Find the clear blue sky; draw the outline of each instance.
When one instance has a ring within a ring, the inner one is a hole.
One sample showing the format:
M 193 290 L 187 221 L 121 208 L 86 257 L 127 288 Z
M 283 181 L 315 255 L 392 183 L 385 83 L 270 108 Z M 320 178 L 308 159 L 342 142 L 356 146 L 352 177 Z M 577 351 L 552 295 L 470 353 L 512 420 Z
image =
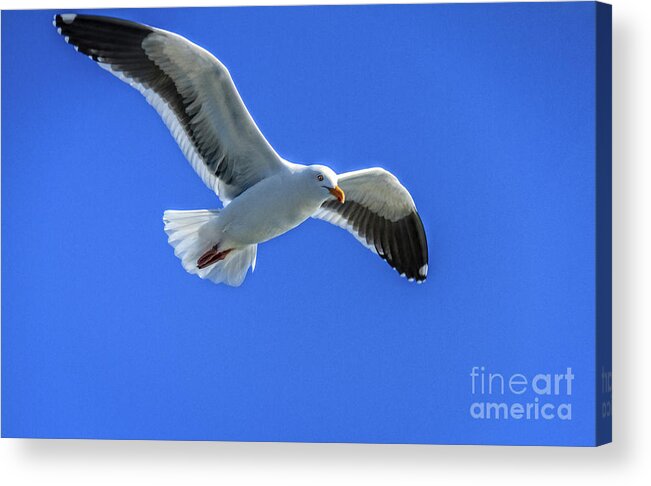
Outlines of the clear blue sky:
M 580 441 L 595 425 L 588 399 L 593 395 L 594 191 L 594 4 L 550 4 L 116 10 L 91 12 L 131 19 L 177 32 L 213 52 L 228 67 L 247 106 L 270 143 L 289 161 L 327 164 L 339 172 L 379 165 L 395 173 L 414 197 L 426 228 L 430 250 L 430 274 L 425 285 L 409 284 L 342 230 L 316 220 L 259 247 L 257 269 L 240 288 L 219 287 L 185 273 L 166 240 L 161 217 L 165 209 L 219 208 L 219 202 L 194 173 L 153 109 L 133 90 L 66 45 L 51 26 L 51 11 L 2 12 L 2 134 L 3 432 L 5 436 L 416 442 Z M 507 422 L 477 422 L 468 417 L 470 367 L 483 365 L 513 373 L 560 372 L 570 363 L 577 378 L 575 419 L 565 424 Z

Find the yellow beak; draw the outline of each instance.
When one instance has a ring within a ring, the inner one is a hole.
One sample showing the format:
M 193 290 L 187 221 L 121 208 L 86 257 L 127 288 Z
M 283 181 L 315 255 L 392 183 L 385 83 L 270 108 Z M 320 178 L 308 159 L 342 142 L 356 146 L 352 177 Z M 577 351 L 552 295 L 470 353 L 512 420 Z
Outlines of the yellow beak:
M 342 189 L 338 186 L 333 187 L 335 188 L 330 188 L 329 191 L 339 202 L 343 204 L 345 201 L 345 194 Z

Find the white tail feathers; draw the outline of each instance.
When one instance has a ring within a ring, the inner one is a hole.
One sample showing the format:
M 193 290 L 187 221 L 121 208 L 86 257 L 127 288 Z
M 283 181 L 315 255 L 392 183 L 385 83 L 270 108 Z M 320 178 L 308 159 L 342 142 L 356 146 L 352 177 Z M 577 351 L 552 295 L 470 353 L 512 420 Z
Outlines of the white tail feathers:
M 249 267 L 254 270 L 256 261 L 257 245 L 249 245 L 234 249 L 222 260 L 202 269 L 198 269 L 197 262 L 204 253 L 214 246 L 219 244 L 219 234 L 214 231 L 200 231 L 207 223 L 214 222 L 219 218 L 220 210 L 191 210 L 187 211 L 167 210 L 164 214 L 165 231 L 168 235 L 168 241 L 174 249 L 175 255 L 180 259 L 185 270 L 189 273 L 198 275 L 201 279 L 208 279 L 216 283 L 224 283 L 231 286 L 240 286 L 244 280 Z

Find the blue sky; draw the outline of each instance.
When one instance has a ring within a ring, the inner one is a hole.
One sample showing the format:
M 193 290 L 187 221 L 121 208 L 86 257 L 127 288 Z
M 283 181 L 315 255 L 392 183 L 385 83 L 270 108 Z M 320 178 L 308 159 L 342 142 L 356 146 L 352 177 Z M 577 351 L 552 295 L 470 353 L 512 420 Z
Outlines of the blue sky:
M 345 231 L 316 220 L 259 247 L 257 269 L 239 289 L 213 285 L 185 273 L 166 241 L 161 218 L 165 209 L 219 208 L 219 202 L 194 173 L 153 109 L 133 90 L 66 45 L 51 26 L 51 11 L 2 12 L 3 434 L 8 436 L 412 442 L 578 441 L 592 430 L 594 291 L 594 8 L 591 3 L 407 6 L 109 10 L 92 12 L 131 19 L 177 32 L 213 52 L 227 66 L 256 123 L 282 157 L 299 163 L 325 163 L 340 172 L 379 165 L 395 173 L 413 196 L 426 228 L 430 250 L 430 276 L 424 285 L 409 284 Z M 542 361 L 551 373 L 572 366 L 577 378 L 575 419 L 568 424 L 479 423 L 468 418 L 470 368 L 479 364 L 507 372 L 539 373 Z

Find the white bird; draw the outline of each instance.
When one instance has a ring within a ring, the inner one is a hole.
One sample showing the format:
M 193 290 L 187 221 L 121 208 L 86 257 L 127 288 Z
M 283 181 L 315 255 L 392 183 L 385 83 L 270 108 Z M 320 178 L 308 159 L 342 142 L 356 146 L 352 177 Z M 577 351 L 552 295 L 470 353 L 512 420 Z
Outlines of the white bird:
M 62 14 L 54 17 L 54 25 L 69 44 L 139 91 L 158 112 L 194 169 L 206 184 L 222 200 L 223 210 L 165 211 L 163 218 L 168 239 L 186 271 L 217 283 L 239 286 L 256 261 L 257 245 L 289 231 L 311 217 L 324 220 L 348 230 L 363 244 L 409 280 L 425 281 L 428 269 L 428 253 L 425 232 L 412 198 L 395 176 L 380 167 L 339 174 L 326 166 L 294 164 L 281 158 L 262 135 L 242 101 L 226 67 L 209 52 L 176 34 L 130 21 L 90 15 Z

